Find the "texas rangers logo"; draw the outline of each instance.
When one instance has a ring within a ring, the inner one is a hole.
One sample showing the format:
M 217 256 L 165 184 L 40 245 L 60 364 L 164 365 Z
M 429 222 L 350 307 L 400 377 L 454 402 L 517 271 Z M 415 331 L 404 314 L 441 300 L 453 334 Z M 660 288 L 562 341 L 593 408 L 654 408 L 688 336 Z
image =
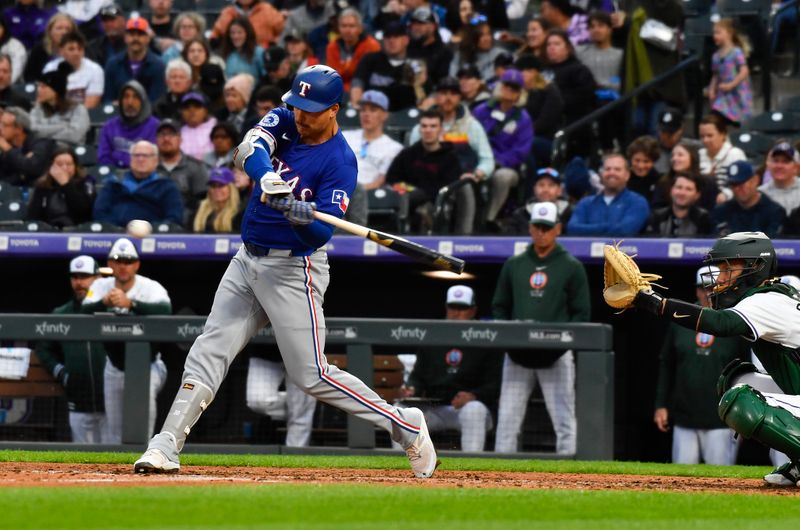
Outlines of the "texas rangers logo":
M 542 271 L 537 271 L 532 274 L 529 281 L 532 288 L 538 290 L 543 289 L 547 285 L 548 279 L 547 273 Z
M 700 332 L 696 334 L 695 342 L 698 347 L 703 348 L 709 348 L 714 344 L 715 336 Z
M 349 205 L 349 198 L 346 192 L 342 190 L 333 190 L 332 199 L 332 203 L 338 205 L 342 213 L 346 213 L 347 209 Z
M 459 366 L 463 359 L 463 352 L 458 349 L 452 349 L 447 352 L 445 356 L 445 361 L 448 366 Z
M 304 81 L 300 81 L 299 84 L 300 89 L 298 93 L 300 96 L 305 97 L 307 96 L 307 92 L 313 87 L 310 83 Z

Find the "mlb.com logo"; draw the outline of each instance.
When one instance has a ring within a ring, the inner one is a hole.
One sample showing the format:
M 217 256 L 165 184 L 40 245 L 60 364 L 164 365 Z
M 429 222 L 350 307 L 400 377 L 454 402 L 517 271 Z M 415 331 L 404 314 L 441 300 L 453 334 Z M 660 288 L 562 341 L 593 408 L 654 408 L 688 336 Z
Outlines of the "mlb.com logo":
M 337 204 L 341 211 L 345 214 L 349 204 L 349 198 L 346 192 L 342 190 L 333 190 L 332 199 L 331 203 Z

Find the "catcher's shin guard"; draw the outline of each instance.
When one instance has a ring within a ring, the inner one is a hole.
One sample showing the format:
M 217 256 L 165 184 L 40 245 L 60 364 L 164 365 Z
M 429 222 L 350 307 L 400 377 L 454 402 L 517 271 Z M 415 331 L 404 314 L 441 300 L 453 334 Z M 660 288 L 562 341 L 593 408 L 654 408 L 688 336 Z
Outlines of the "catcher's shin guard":
M 212 401 L 214 396 L 211 388 L 204 384 L 192 379 L 186 379 L 182 384 L 173 402 L 172 406 L 161 431 L 171 433 L 175 438 L 178 451 L 182 450 L 186 438 L 202 413 Z
M 787 455 L 793 460 L 800 458 L 800 420 L 785 409 L 769 405 L 761 393 L 747 385 L 738 385 L 725 392 L 720 401 L 718 409 L 720 418 L 730 427 L 747 438 L 752 438 Z

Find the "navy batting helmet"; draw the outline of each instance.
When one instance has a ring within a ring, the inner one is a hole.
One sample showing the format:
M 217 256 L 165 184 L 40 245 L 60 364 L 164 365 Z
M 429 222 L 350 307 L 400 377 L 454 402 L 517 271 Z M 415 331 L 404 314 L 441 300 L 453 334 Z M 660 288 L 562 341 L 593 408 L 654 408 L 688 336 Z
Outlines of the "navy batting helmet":
M 343 94 L 343 81 L 338 72 L 329 66 L 321 65 L 313 65 L 304 69 L 297 74 L 292 84 L 292 88 L 282 96 L 282 101 L 307 112 L 320 112 L 340 102 Z

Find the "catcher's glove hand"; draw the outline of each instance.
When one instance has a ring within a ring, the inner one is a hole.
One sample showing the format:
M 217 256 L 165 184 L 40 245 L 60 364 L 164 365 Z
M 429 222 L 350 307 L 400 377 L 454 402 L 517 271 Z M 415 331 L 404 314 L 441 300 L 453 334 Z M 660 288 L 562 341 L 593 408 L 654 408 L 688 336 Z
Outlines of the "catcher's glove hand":
M 614 308 L 624 310 L 634 306 L 634 300 L 640 292 L 649 294 L 653 293 L 651 283 L 661 278 L 659 275 L 641 272 L 632 257 L 619 249 L 620 242 L 613 245 L 604 245 L 604 252 L 605 261 L 604 266 L 604 286 L 603 295 L 607 304 Z

